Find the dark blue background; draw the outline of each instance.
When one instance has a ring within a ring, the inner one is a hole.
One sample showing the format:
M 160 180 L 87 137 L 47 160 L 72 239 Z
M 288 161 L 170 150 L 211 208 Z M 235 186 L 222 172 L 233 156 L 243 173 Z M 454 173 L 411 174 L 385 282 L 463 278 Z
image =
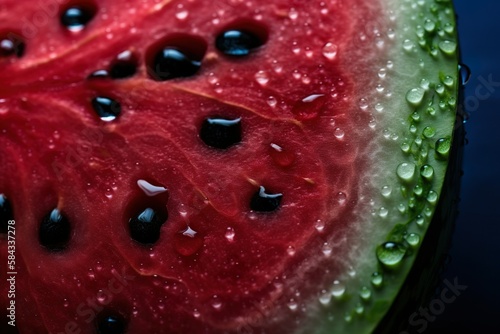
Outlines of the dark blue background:
M 500 333 L 500 99 L 500 0 L 454 0 L 457 13 L 463 62 L 472 69 L 472 77 L 466 86 L 465 97 L 470 118 L 466 125 L 468 143 L 465 147 L 464 174 L 462 181 L 460 212 L 450 252 L 451 262 L 446 268 L 444 277 L 451 281 L 456 277 L 459 283 L 469 286 L 453 303 L 446 306 L 445 312 L 439 316 L 424 333 Z M 493 91 L 487 90 L 481 78 L 488 81 L 489 76 L 498 86 L 489 88 Z

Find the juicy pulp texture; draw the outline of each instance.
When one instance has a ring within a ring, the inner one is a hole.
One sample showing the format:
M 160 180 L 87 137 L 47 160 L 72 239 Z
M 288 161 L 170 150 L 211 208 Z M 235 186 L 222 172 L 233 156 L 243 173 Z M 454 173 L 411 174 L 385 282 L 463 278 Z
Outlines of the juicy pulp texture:
M 437 142 L 451 139 L 455 116 L 457 80 L 456 43 L 453 12 L 449 1 L 271 1 L 125 1 L 82 2 L 95 10 L 95 17 L 77 32 L 62 27 L 59 15 L 67 6 L 56 6 L 53 16 L 33 3 L 8 0 L 0 6 L 0 38 L 11 31 L 26 42 L 23 56 L 0 57 L 0 191 L 11 202 L 16 222 L 17 248 L 17 324 L 20 332 L 65 332 L 71 326 L 92 334 L 101 313 L 115 312 L 125 319 L 129 333 L 214 333 L 251 331 L 260 333 L 369 332 L 386 312 L 410 268 L 440 192 L 446 166 L 446 148 Z M 71 223 L 71 237 L 66 248 L 52 252 L 39 243 L 39 227 L 43 218 L 57 207 Z M 241 140 L 223 149 L 207 145 L 199 134 L 205 119 L 214 118 L 241 119 Z M 178 48 L 201 66 L 187 76 L 166 80 L 155 74 L 155 57 L 165 46 Z M 242 58 L 223 54 L 215 45 L 221 32 L 246 28 L 265 43 Z M 130 236 L 129 220 L 150 207 L 166 216 L 157 242 L 141 244 Z M 261 213 L 251 207 L 252 199 L 263 186 L 268 194 L 283 194 L 280 203 Z M 113 64 L 124 57 L 132 61 L 125 75 L 88 77 L 97 71 L 112 73 Z M 108 99 L 108 109 L 98 115 L 92 102 L 96 97 Z M 149 197 L 138 184 L 154 185 L 168 190 Z M 6 237 L 0 240 L 2 262 L 7 254 Z M 6 292 L 0 296 L 5 311 Z

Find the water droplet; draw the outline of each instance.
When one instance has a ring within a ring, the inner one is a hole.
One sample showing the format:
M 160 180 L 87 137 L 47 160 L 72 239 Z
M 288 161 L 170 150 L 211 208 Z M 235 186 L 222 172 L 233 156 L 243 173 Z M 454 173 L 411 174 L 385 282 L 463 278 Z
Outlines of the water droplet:
M 433 20 L 427 19 L 426 21 L 425 19 L 424 27 L 426 31 L 431 32 L 435 30 L 436 26 L 435 22 Z
M 457 45 L 455 42 L 447 40 L 446 40 L 439 42 L 439 47 L 442 52 L 448 55 L 452 55 L 455 53 L 457 46 Z
M 63 301 L 63 307 L 67 308 L 69 305 L 69 303 L 67 299 L 65 298 Z
M 156 186 L 144 180 L 141 179 L 136 182 L 139 187 L 146 195 L 151 197 L 165 192 L 168 190 L 164 187 L 160 186 Z
M 448 75 L 449 76 L 445 76 L 443 80 L 444 85 L 446 85 L 448 87 L 453 87 L 453 86 L 455 82 L 455 81 L 452 77 Z
M 201 314 L 196 308 L 193 312 L 193 317 L 196 318 L 200 318 Z
M 384 89 L 385 89 L 383 85 L 379 84 L 376 86 L 376 91 L 379 93 L 383 93 Z
M 417 246 L 420 242 L 420 237 L 419 235 L 414 233 L 409 233 L 411 234 L 406 235 L 405 239 L 408 243 L 409 245 L 413 247 Z
M 369 106 L 368 102 L 366 98 L 361 98 L 359 101 L 359 106 L 361 110 L 367 110 L 368 106 Z
M 437 203 L 438 195 L 435 191 L 431 190 L 430 190 L 427 196 L 427 201 L 431 204 L 435 205 Z
M 367 287 L 365 286 L 361 288 L 360 293 L 360 297 L 364 300 L 366 301 L 370 299 L 372 294 L 371 290 Z
M 425 127 L 423 131 L 423 136 L 426 138 L 431 138 L 435 136 L 436 132 L 436 130 L 432 127 Z
M 322 253 L 326 256 L 324 257 L 329 257 L 332 253 L 332 247 L 326 242 L 325 242 L 322 247 Z
M 297 310 L 298 306 L 298 305 L 292 298 L 287 304 L 288 308 L 292 311 L 293 311 Z
M 358 303 L 354 309 L 354 311 L 358 314 L 363 314 L 364 310 L 365 312 L 365 307 L 363 305 L 359 304 Z
M 388 197 L 390 196 L 392 192 L 392 188 L 391 187 L 386 185 L 387 186 L 383 186 L 381 192 L 382 195 L 387 198 Z
M 384 109 L 383 105 L 381 103 L 377 103 L 375 106 L 375 110 L 378 112 L 382 112 Z
M 413 191 L 413 193 L 417 196 L 421 196 L 423 192 L 423 188 L 422 186 L 417 184 L 414 188 Z
M 406 153 L 409 153 L 410 149 L 411 148 L 409 143 L 407 142 L 403 142 L 401 145 L 401 150 Z
M 269 152 L 275 164 L 276 164 L 281 167 L 285 168 L 290 166 L 294 163 L 295 159 L 295 154 L 289 151 L 284 149 L 280 146 L 276 144 L 272 143 L 271 142 Z
M 382 206 L 379 210 L 378 215 L 382 218 L 388 217 L 387 216 L 389 212 L 387 208 L 383 207 Z
M 401 262 L 404 257 L 406 253 L 406 248 L 402 245 L 398 243 L 392 242 L 387 242 L 377 247 L 376 254 L 379 261 L 384 265 L 388 267 L 393 267 L 397 266 Z
M 385 68 L 381 68 L 378 72 L 378 76 L 382 79 L 386 77 L 387 71 L 387 69 Z
M 262 71 L 258 71 L 255 75 L 255 78 L 258 83 L 263 86 L 264 86 L 269 82 L 269 78 L 266 73 L 267 72 L 260 70 Z
M 187 228 L 175 234 L 173 242 L 175 250 L 182 256 L 190 256 L 195 254 L 202 248 L 204 241 L 203 237 L 199 233 L 188 226 Z
M 267 102 L 269 106 L 274 108 L 275 106 L 276 108 L 277 103 L 277 99 L 275 97 L 271 96 L 269 96 L 267 100 Z
M 421 167 L 420 172 L 421 176 L 425 179 L 429 181 L 432 180 L 434 174 L 434 170 L 432 166 L 426 164 Z
M 323 231 L 325 227 L 325 223 L 321 220 L 317 220 L 315 223 L 315 227 L 318 232 L 322 232 Z
M 400 179 L 407 182 L 412 180 L 415 174 L 415 170 L 416 168 L 415 164 L 411 163 L 408 163 L 404 162 L 406 163 L 401 163 L 397 168 L 397 174 Z
M 332 296 L 337 297 L 335 298 L 340 298 L 344 295 L 345 291 L 345 287 L 340 281 L 336 280 L 333 283 L 333 285 L 331 291 Z
M 287 253 L 290 257 L 291 256 L 295 255 L 295 251 L 296 252 L 294 247 L 290 245 L 290 247 L 289 245 L 287 249 Z
M 427 91 L 429 89 L 430 85 L 430 81 L 424 78 L 424 79 L 421 80 L 420 87 L 425 90 Z
M 322 111 L 326 102 L 327 98 L 324 94 L 312 94 L 295 103 L 293 107 L 292 111 L 298 120 L 304 121 L 316 118 Z
M 296 20 L 298 18 L 299 14 L 297 10 L 293 8 L 291 8 L 288 13 L 288 17 L 292 20 Z
M 319 302 L 323 305 L 325 305 L 325 306 L 330 304 L 332 295 L 331 294 L 331 293 L 325 290 L 322 290 L 321 294 L 319 298 Z
M 337 45 L 331 42 L 329 42 L 325 44 L 322 50 L 322 52 L 323 56 L 330 60 L 334 60 L 336 57 L 338 50 L 338 49 Z
M 459 66 L 459 74 L 462 85 L 466 85 L 469 81 L 471 77 L 471 71 L 469 67 L 465 64 L 461 63 Z
M 380 288 L 383 282 L 383 278 L 382 274 L 378 273 L 379 272 L 374 272 L 371 276 L 371 281 L 372 285 L 378 288 L 379 286 Z
M 211 304 L 214 309 L 219 310 L 222 308 L 222 302 L 219 300 L 217 295 L 214 295 L 213 298 L 212 304 Z
M 234 240 L 235 235 L 235 231 L 232 227 L 228 227 L 226 230 L 225 237 L 229 242 L 233 242 Z
M 421 103 L 423 99 L 425 94 L 425 90 L 419 87 L 420 88 L 414 88 L 409 91 L 408 92 L 406 95 L 406 99 L 408 102 L 409 103 L 414 106 L 419 106 Z
M 345 134 L 345 132 L 339 128 L 336 128 L 334 132 L 334 136 L 338 139 L 340 139 L 344 138 Z
M 403 48 L 407 51 L 412 51 L 415 45 L 414 44 L 411 40 L 407 39 L 405 40 L 404 40 L 403 44 Z
M 418 215 L 416 218 L 416 220 L 415 220 L 417 225 L 421 226 L 425 223 L 425 219 L 422 215 Z
M 345 204 L 347 199 L 347 195 L 343 192 L 339 192 L 337 195 L 337 200 L 340 205 L 344 205 Z
M 442 138 L 438 139 L 435 145 L 435 147 L 437 155 L 441 158 L 447 158 L 448 155 L 450 150 L 451 144 L 451 139 L 449 138 Z
M 182 21 L 183 20 L 184 20 L 188 17 L 189 13 L 187 10 L 184 10 L 177 12 L 175 15 L 177 19 Z

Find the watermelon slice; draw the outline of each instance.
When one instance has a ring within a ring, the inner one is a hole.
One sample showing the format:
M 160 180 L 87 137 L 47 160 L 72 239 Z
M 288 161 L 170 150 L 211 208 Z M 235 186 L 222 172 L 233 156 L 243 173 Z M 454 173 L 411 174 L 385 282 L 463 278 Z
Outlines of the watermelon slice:
M 445 184 L 447 165 L 455 166 L 452 151 L 458 141 L 456 130 L 459 78 L 455 19 L 451 0 L 303 1 L 218 0 L 64 1 L 3 1 L 0 5 L 0 257 L 2 264 L 1 285 L 2 332 L 45 333 L 366 333 L 374 331 L 395 332 L 394 324 L 408 315 L 395 312 L 416 297 L 403 291 L 420 291 L 404 280 L 427 282 L 432 272 L 409 272 L 419 254 L 432 263 L 441 226 L 436 219 L 450 216 Z

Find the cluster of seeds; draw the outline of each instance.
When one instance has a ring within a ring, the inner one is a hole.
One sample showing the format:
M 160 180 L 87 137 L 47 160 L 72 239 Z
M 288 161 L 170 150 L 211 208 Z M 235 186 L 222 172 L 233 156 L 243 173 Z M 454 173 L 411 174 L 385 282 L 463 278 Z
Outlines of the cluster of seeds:
M 164 39 L 151 56 L 145 59 L 149 78 L 155 81 L 165 81 L 195 76 L 202 67 L 206 49 L 205 42 L 193 36 L 183 36 L 181 43 L 178 38 Z M 205 119 L 200 126 L 197 135 L 203 144 L 214 150 L 226 151 L 242 142 L 242 119 L 216 114 Z M 159 241 L 161 228 L 168 218 L 168 213 L 164 205 L 150 205 L 132 210 L 128 223 L 128 230 L 132 241 L 149 247 Z M 255 32 L 248 28 L 232 27 L 221 32 L 213 43 L 223 57 L 246 58 L 266 43 L 266 38 L 259 27 Z M 40 245 L 50 252 L 61 252 L 67 249 L 71 240 L 73 224 L 61 208 L 54 208 L 41 217 L 38 229 L 38 238 Z M 86 80 L 115 79 L 124 79 L 132 77 L 137 73 L 140 61 L 136 54 L 130 51 L 125 51 L 116 56 L 109 68 L 96 70 L 88 76 Z M 95 17 L 98 11 L 96 6 L 88 5 L 71 5 L 60 14 L 60 24 L 69 31 L 76 32 L 83 30 Z M 114 98 L 99 95 L 91 98 L 90 107 L 103 122 L 115 122 L 122 112 L 121 103 Z M 283 195 L 279 193 L 268 193 L 263 185 L 250 198 L 249 209 L 256 212 L 272 212 L 279 209 Z M 106 334 L 123 333 L 127 326 L 127 320 L 119 313 L 112 310 L 105 310 L 95 321 L 96 332 Z M 23 38 L 14 33 L 0 34 L 0 57 L 23 57 L 26 52 L 26 45 Z M 6 195 L 0 193 L 0 233 L 6 233 L 8 221 L 14 218 L 12 206 Z M 189 46 L 194 44 L 203 45 L 194 50 Z

